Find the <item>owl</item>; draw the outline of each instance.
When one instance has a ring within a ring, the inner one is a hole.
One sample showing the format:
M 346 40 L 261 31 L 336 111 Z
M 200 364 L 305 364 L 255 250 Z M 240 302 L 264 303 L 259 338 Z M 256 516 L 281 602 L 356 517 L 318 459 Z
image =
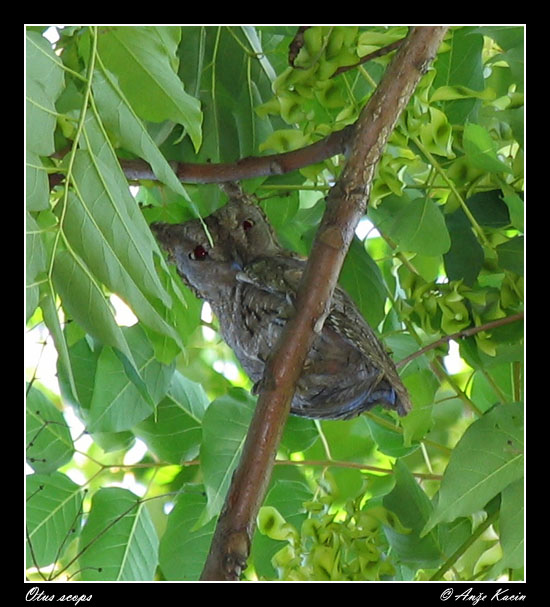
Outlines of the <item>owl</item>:
M 218 319 L 223 338 L 233 351 L 257 389 L 262 379 L 266 362 L 294 310 L 296 294 L 307 260 L 281 246 L 271 225 L 260 207 L 236 186 L 229 184 L 224 188 L 231 198 L 226 205 L 202 220 L 196 219 L 177 225 L 160 223 L 152 224 L 151 228 L 183 280 L 199 298 L 208 301 Z M 321 330 L 315 337 L 305 362 L 291 406 L 291 414 L 316 419 L 346 419 L 354 417 L 378 404 L 404 415 L 411 409 L 409 396 L 390 357 L 349 296 L 338 286 L 334 292 L 329 313 Z

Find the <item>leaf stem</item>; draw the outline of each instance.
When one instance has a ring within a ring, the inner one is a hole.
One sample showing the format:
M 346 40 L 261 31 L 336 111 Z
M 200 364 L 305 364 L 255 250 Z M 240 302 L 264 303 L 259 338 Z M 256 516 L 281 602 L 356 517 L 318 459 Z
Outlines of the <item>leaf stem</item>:
M 364 470 L 384 474 L 393 474 L 395 470 L 354 462 L 329 459 L 327 460 L 280 460 L 275 460 L 275 465 L 298 465 L 321 467 L 335 467 Z M 429 473 L 411 472 L 412 475 L 423 480 L 441 480 L 443 475 Z
M 482 229 L 466 204 L 463 198 L 450 178 L 446 174 L 439 163 L 436 159 L 421 142 L 418 137 L 412 137 L 413 141 L 426 157 L 441 177 L 447 184 L 452 192 L 456 197 L 461 207 L 471 224 L 479 238 L 487 248 L 492 249 L 492 246 L 485 235 Z
M 403 434 L 403 428 L 400 426 L 396 426 L 387 420 L 382 417 L 375 414 L 370 411 L 366 411 L 363 415 L 367 416 L 376 423 L 392 431 Z M 439 450 L 449 455 L 451 454 L 452 451 L 453 450 L 441 444 L 426 438 L 423 438 L 420 442 L 424 444 Z
M 53 268 L 56 256 L 55 253 L 58 246 L 59 240 L 63 235 L 63 224 L 68 204 L 69 187 L 72 180 L 72 172 L 78 146 L 84 127 L 89 102 L 91 94 L 91 88 L 93 75 L 97 53 L 97 27 L 91 27 L 92 33 L 92 45 L 86 79 L 86 83 L 80 116 L 74 140 L 70 151 L 68 165 L 66 172 L 66 179 L 65 188 L 63 194 L 63 199 L 59 221 L 59 228 L 55 236 L 50 263 L 48 270 L 48 278 L 50 282 L 50 288 L 52 296 L 55 301 L 55 295 L 52 283 Z
M 486 530 L 498 518 L 499 510 L 497 509 L 485 519 L 485 521 L 480 524 L 472 534 L 433 575 L 430 579 L 430 581 L 434 581 L 441 580 L 444 575 Z

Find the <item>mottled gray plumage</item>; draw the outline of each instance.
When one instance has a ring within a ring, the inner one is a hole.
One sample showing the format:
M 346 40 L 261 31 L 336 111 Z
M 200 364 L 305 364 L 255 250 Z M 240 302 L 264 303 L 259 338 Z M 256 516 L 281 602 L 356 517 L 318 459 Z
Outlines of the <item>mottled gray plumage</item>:
M 159 242 L 168 252 L 180 275 L 197 296 L 209 302 L 219 321 L 223 336 L 256 386 L 262 381 L 265 363 L 294 309 L 295 294 L 307 260 L 281 247 L 272 228 L 262 210 L 234 186 L 228 185 L 225 190 L 230 196 L 229 203 L 203 220 L 192 220 L 180 225 L 153 223 L 152 228 Z M 410 410 L 410 400 L 391 359 L 348 295 L 338 286 L 331 301 L 331 309 L 322 329 L 315 338 L 302 372 L 291 407 L 291 413 L 304 417 L 324 419 L 343 419 L 353 417 L 379 403 L 404 415 Z

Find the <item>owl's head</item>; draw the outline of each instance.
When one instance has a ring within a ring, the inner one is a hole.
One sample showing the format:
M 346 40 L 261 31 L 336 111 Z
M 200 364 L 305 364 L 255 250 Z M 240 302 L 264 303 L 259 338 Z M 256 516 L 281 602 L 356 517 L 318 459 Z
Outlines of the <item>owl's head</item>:
M 211 216 L 202 222 L 198 219 L 179 224 L 153 223 L 151 228 L 157 240 L 169 255 L 169 261 L 175 264 L 178 272 L 184 281 L 195 293 L 198 297 L 211 301 L 221 298 L 224 292 L 235 284 L 236 275 L 242 268 L 242 263 L 232 252 L 231 247 L 217 223 L 216 219 Z
M 261 258 L 277 256 L 300 257 L 281 246 L 269 221 L 260 206 L 235 183 L 224 183 L 219 186 L 229 197 L 228 203 L 203 220 L 196 219 L 177 225 L 160 223 L 152 224 L 152 229 L 158 241 L 169 254 L 169 260 L 176 264 L 179 273 L 188 286 L 192 288 L 199 297 L 211 300 L 225 287 L 233 285 L 237 274 L 244 267 Z
M 227 204 L 216 211 L 211 217 L 215 218 L 220 229 L 232 249 L 232 253 L 246 265 L 259 257 L 267 257 L 280 254 L 283 250 L 274 231 L 261 207 L 247 198 L 241 199 L 231 198 Z

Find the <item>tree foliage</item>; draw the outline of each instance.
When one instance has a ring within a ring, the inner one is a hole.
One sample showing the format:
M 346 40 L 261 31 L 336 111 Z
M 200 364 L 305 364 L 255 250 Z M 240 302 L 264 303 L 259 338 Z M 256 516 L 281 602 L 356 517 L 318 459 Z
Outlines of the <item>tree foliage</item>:
M 210 177 L 183 184 L 175 173 L 175 163 L 199 163 L 206 174 L 222 163 L 300 149 L 354 123 L 385 70 L 389 51 L 406 35 L 406 27 L 291 27 L 72 27 L 62 28 L 54 45 L 44 37 L 47 27 L 29 27 L 26 33 L 27 118 L 26 311 L 30 336 L 45 328 L 57 351 L 57 394 L 42 384 L 40 365 L 30 369 L 27 401 L 27 565 L 31 579 L 134 580 L 193 580 L 199 578 L 214 528 L 255 405 L 247 379 L 216 332 L 217 324 L 166 264 L 147 226 L 152 221 L 179 221 L 211 213 L 226 200 Z M 245 575 L 248 579 L 336 580 L 523 579 L 523 326 L 523 27 L 451 27 L 437 56 L 397 124 L 377 170 L 364 231 L 354 240 L 339 280 L 392 351 L 413 401 L 413 411 L 403 419 L 377 409 L 352 421 L 319 423 L 294 417 L 288 421 Z M 251 175 L 243 187 L 256 193 L 285 246 L 307 255 L 324 207 L 324 196 L 341 171 L 343 156 L 336 154 L 288 173 Z M 133 326 L 122 326 L 115 310 L 116 294 L 138 317 Z M 153 169 L 155 181 L 129 170 L 136 167 Z M 454 366 L 446 357 L 451 343 L 457 344 Z M 145 446 L 137 462 L 132 459 L 135 444 Z

